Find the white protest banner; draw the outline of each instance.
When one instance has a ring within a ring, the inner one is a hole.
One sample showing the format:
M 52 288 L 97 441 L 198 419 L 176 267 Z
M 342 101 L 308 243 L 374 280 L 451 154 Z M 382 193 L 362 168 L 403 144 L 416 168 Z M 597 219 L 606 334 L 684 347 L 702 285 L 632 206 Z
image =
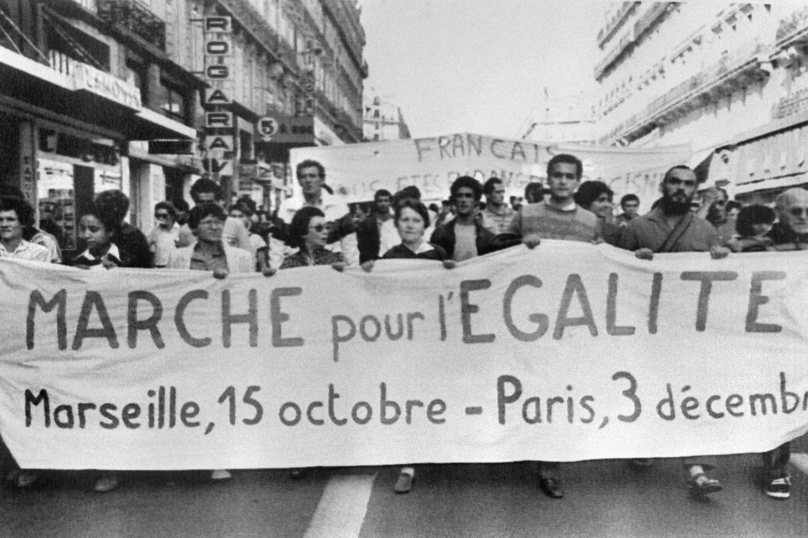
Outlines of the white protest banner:
M 808 430 L 808 364 L 805 357 L 808 332 L 808 253 L 745 254 L 712 261 L 707 253 L 658 255 L 651 263 L 606 245 L 545 241 L 533 251 L 521 246 L 465 262 L 450 270 L 435 261 L 379 261 L 370 275 L 357 268 L 340 273 L 327 266 L 280 271 L 276 276 L 234 275 L 219 281 L 206 272 L 158 270 L 89 271 L 1 260 L 0 427 L 4 440 L 23 468 L 176 469 L 374 465 L 431 462 L 502 462 L 534 459 L 564 461 L 604 458 L 657 457 L 766 451 Z
M 484 183 L 491 175 L 503 179 L 508 195 L 522 196 L 528 182 L 546 181 L 546 164 L 555 154 L 570 153 L 581 159 L 584 165 L 583 181 L 598 180 L 606 182 L 618 196 L 631 193 L 637 194 L 646 208 L 659 196 L 658 185 L 662 175 L 671 166 L 687 163 L 690 156 L 690 145 L 682 145 L 658 148 L 642 148 L 563 144 L 499 138 L 466 133 L 458 133 L 438 137 L 332 146 L 295 148 L 289 153 L 292 170 L 303 160 L 313 159 L 323 164 L 326 170 L 326 181 L 346 203 L 372 200 L 376 190 L 385 189 L 393 193 L 408 185 L 415 185 L 421 190 L 423 200 L 448 199 L 450 184 L 460 175 L 469 175 Z M 295 196 L 301 196 L 297 183 L 293 182 Z

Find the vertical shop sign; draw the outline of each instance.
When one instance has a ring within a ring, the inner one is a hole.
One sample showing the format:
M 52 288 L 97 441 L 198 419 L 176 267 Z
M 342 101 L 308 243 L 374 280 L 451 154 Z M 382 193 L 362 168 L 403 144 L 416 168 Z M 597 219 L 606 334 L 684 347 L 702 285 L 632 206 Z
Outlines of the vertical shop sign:
M 218 178 L 224 176 L 233 174 L 233 160 L 236 156 L 233 132 L 234 128 L 234 117 L 232 112 L 227 109 L 232 102 L 232 96 L 234 92 L 233 63 L 232 18 L 228 16 L 210 16 L 203 19 L 204 38 L 205 78 L 209 87 L 204 90 L 203 103 L 206 110 L 205 117 L 205 136 L 208 149 L 215 145 L 217 150 L 214 154 L 208 154 L 206 160 L 208 172 Z

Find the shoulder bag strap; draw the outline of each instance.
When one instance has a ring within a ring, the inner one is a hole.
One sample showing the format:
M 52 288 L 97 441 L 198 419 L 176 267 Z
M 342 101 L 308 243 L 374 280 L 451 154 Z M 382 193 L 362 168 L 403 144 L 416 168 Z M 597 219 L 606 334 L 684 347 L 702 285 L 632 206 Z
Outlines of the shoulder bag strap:
M 688 212 L 676 225 L 667 237 L 663 243 L 656 251 L 658 253 L 665 253 L 672 252 L 674 247 L 695 219 L 695 217 L 692 212 Z

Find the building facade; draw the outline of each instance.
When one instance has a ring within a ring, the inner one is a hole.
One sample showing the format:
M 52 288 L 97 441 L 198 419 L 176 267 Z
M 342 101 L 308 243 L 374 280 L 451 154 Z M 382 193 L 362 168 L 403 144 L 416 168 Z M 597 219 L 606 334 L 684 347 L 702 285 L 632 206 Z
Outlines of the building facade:
M 690 143 L 693 154 L 691 162 L 707 186 L 715 184 L 726 187 L 739 200 L 768 202 L 786 187 L 808 183 L 803 149 L 808 141 L 804 127 L 808 124 L 808 60 L 805 53 L 808 42 L 808 7 L 784 3 L 741 3 L 721 5 L 711 2 L 665 3 L 623 2 L 610 7 L 596 39 L 603 54 L 593 73 L 602 90 L 597 105 L 598 143 L 652 147 Z
M 584 93 L 572 95 L 558 96 L 552 96 L 546 88 L 541 102 L 531 116 L 524 131 L 520 134 L 521 138 L 538 141 L 562 143 L 593 144 L 595 139 L 595 112 L 592 104 L 595 96 Z
M 364 137 L 366 141 L 378 141 L 404 139 L 411 138 L 409 129 L 399 106 L 391 97 L 379 95 L 374 92 L 366 92 L 364 99 L 363 125 Z
M 366 37 L 359 21 L 360 11 L 353 0 L 0 0 L 0 147 L 0 181 L 19 186 L 36 207 L 39 215 L 46 214 L 63 230 L 61 245 L 68 255 L 77 248 L 76 220 L 95 193 L 107 189 L 122 189 L 132 199 L 131 222 L 147 231 L 152 227 L 152 207 L 157 201 L 187 198 L 191 182 L 204 174 L 219 180 L 231 192 L 249 193 L 264 203 L 284 198 L 290 174 L 287 169 L 289 147 L 349 143 L 362 140 L 362 91 L 368 68 L 362 57 Z

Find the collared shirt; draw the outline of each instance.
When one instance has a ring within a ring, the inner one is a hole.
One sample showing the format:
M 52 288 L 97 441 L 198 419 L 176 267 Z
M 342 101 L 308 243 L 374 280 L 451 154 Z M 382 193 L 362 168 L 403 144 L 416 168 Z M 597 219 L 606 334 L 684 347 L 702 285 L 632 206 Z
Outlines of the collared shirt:
M 661 208 L 658 207 L 645 215 L 634 219 L 623 229 L 618 246 L 624 249 L 633 251 L 642 248 L 647 248 L 655 252 L 663 245 L 673 229 L 668 222 Z M 695 217 L 692 222 L 678 240 L 670 252 L 706 252 L 719 243 L 719 236 L 713 225 L 701 218 Z
M 121 254 L 116 244 L 112 243 L 107 251 L 103 256 L 99 257 L 94 256 L 88 249 L 83 252 L 75 258 L 72 263 L 74 265 L 79 265 L 88 267 L 93 270 L 107 269 L 102 265 L 103 259 L 108 259 L 117 265 L 121 265 Z
M 43 262 L 47 263 L 51 261 L 50 253 L 47 248 L 40 245 L 34 244 L 24 240 L 21 240 L 19 244 L 13 252 L 9 252 L 4 245 L 0 241 L 0 257 L 7 257 L 21 260 L 30 261 Z
M 227 260 L 226 259 L 224 249 L 221 243 L 217 243 L 215 247 L 211 250 L 207 250 L 203 251 L 200 247 L 200 243 L 196 243 L 193 249 L 193 253 L 191 257 L 190 266 L 190 270 L 213 271 L 220 269 L 228 270 Z
M 228 216 L 225 220 L 222 232 L 222 238 L 227 241 L 228 245 L 250 251 L 250 243 L 247 230 L 241 219 Z M 189 246 L 196 242 L 196 238 L 193 233 L 188 224 L 186 223 L 178 231 L 177 247 L 181 248 Z
M 495 212 L 488 206 L 483 210 L 481 211 L 482 219 L 482 225 L 495 235 L 498 235 L 507 232 L 511 221 L 516 212 L 513 209 L 507 205 L 503 205 L 500 212 Z
M 379 257 L 383 256 L 388 250 L 401 242 L 400 236 L 395 226 L 394 220 L 391 218 L 382 223 L 379 227 L 380 241 Z

